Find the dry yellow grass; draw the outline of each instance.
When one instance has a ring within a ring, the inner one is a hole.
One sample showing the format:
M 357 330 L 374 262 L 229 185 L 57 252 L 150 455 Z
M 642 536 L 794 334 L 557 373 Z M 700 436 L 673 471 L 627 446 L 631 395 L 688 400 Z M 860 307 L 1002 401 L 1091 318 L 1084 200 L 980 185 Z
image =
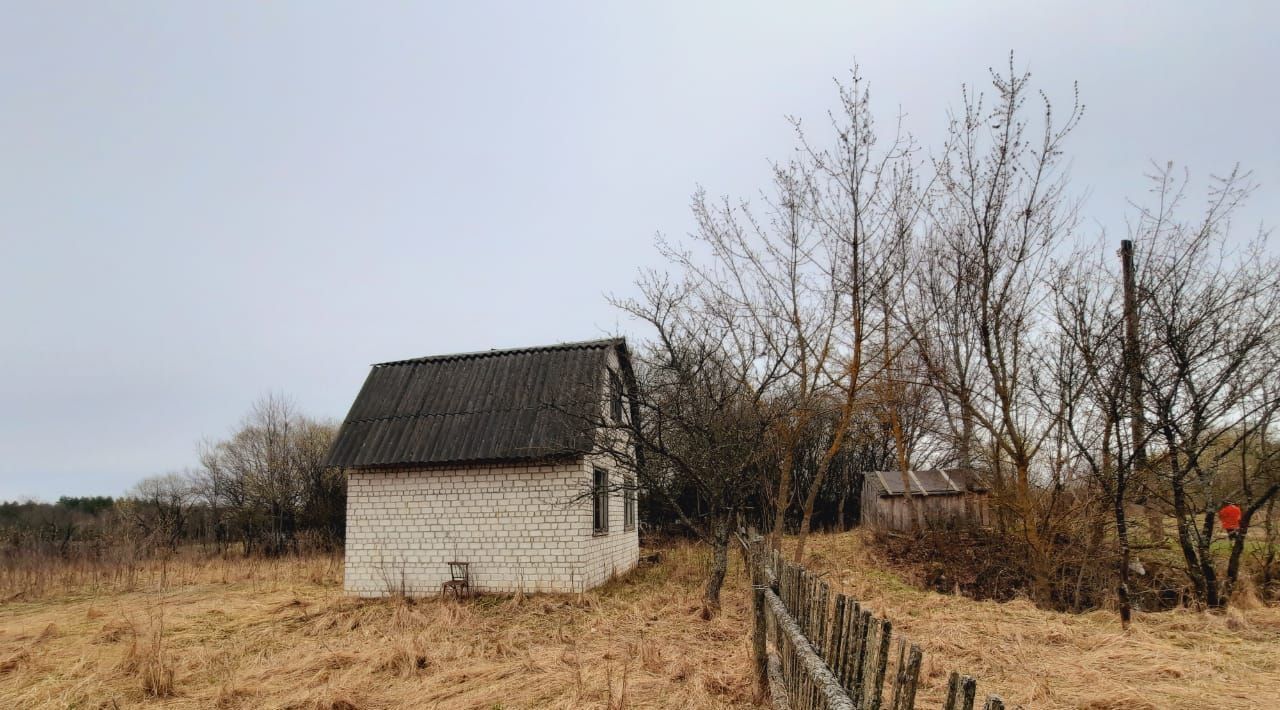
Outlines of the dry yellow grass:
M 995 691 L 1009 703 L 1031 708 L 1152 709 L 1217 707 L 1271 709 L 1280 707 L 1280 609 L 1259 607 L 1209 614 L 1186 610 L 1136 615 L 1131 632 L 1122 632 L 1116 613 L 1101 611 L 1078 615 L 1043 611 L 1026 602 L 977 602 L 963 597 L 927 592 L 908 585 L 887 567 L 861 533 L 817 536 L 810 544 L 809 568 L 823 574 L 835 589 L 860 600 L 893 621 L 895 627 L 921 646 L 925 653 L 919 707 L 940 707 L 949 671 L 956 670 L 977 677 L 980 696 Z
M 665 551 L 664 561 L 581 596 L 536 596 L 521 600 L 487 597 L 465 602 L 348 599 L 340 593 L 340 559 L 324 557 L 275 561 L 185 559 L 164 569 L 141 569 L 124 585 L 94 585 L 92 594 L 71 585 L 45 584 L 0 606 L 0 708 L 147 706 L 181 708 L 393 708 L 753 708 L 749 657 L 747 596 L 740 571 L 726 590 L 723 614 L 708 622 L 700 619 L 700 582 L 706 558 L 701 550 L 685 545 Z
M 706 552 L 683 544 L 664 552 L 664 561 L 582 596 L 484 597 L 468 602 L 345 599 L 340 592 L 341 559 L 322 557 L 273 561 L 184 557 L 162 566 L 146 562 L 125 577 L 55 571 L 26 592 L 8 592 L 0 609 L 0 708 L 157 706 L 179 708 L 754 708 L 750 671 L 746 582 L 737 563 L 726 586 L 723 613 L 709 622 L 701 619 L 699 602 Z M 1208 704 L 1237 708 L 1280 708 L 1280 609 L 1258 607 L 1214 615 L 1185 611 L 1140 615 L 1126 635 L 1111 611 L 1074 615 L 1042 611 L 1025 602 L 995 603 L 921 591 L 890 570 L 860 534 L 815 536 L 809 565 L 839 588 L 887 616 L 926 651 L 920 707 L 940 707 L 947 673 L 956 669 L 978 677 L 981 689 L 1028 708 L 1198 708 Z

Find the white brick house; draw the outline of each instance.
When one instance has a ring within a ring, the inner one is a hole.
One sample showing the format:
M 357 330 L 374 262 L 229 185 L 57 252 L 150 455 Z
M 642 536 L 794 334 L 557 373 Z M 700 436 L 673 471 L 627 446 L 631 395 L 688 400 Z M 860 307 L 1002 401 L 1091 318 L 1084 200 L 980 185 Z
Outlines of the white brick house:
M 638 558 L 637 515 L 633 473 L 618 468 L 612 458 L 598 453 L 597 437 L 618 435 L 613 427 L 630 421 L 632 377 L 625 341 L 617 339 L 508 350 L 438 356 L 375 365 L 341 428 L 329 456 L 329 464 L 348 470 L 345 591 L 358 596 L 381 596 L 401 591 L 413 595 L 436 595 L 449 575 L 448 561 L 468 561 L 473 589 L 482 592 L 573 592 L 591 588 L 634 567 Z

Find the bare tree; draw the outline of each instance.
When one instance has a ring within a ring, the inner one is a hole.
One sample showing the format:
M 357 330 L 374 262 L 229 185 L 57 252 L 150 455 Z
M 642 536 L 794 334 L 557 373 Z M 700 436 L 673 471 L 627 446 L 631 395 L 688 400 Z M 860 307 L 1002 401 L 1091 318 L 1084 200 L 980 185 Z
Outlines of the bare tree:
M 598 425 L 616 434 L 596 437 L 597 453 L 612 457 L 622 468 L 639 472 L 638 485 L 662 500 L 691 532 L 712 548 L 712 561 L 703 595 L 708 614 L 719 609 L 720 591 L 727 573 L 729 545 L 738 516 L 750 498 L 760 470 L 773 448 L 768 440 L 775 421 L 766 395 L 779 374 L 779 364 L 759 357 L 762 345 L 749 329 L 740 328 L 733 310 L 706 298 L 710 295 L 652 274 L 640 282 L 642 297 L 615 301 L 617 306 L 652 330 L 652 340 L 633 354 L 635 386 L 629 401 L 630 416 L 620 422 L 602 418 Z M 691 490 L 691 499 L 680 494 Z
M 144 545 L 149 546 L 162 545 L 172 550 L 176 549 L 183 536 L 195 497 L 191 473 L 171 473 L 143 479 L 117 504 L 117 509 L 139 535 Z
M 998 503 L 1013 514 L 1020 538 L 1026 543 L 1037 599 L 1048 599 L 1050 558 L 1037 509 L 1033 466 L 1057 413 L 1042 411 L 1033 386 L 1037 342 L 1042 328 L 1050 259 L 1054 249 L 1072 235 L 1077 209 L 1066 193 L 1066 178 L 1060 167 L 1063 143 L 1080 119 L 1083 109 L 1077 100 L 1063 122 L 1055 121 L 1051 103 L 1042 94 L 1042 124 L 1035 132 L 1024 115 L 1031 75 L 1015 71 L 1011 57 L 1007 75 L 991 71 L 997 99 L 993 108 L 985 108 L 983 97 L 965 90 L 963 112 L 952 120 L 948 142 L 935 163 L 937 188 L 928 205 L 931 256 L 924 262 L 948 269 L 940 284 L 936 274 L 921 274 L 916 283 L 926 308 L 911 316 L 912 332 L 930 378 L 948 401 L 962 408 L 962 421 L 981 428 L 1014 471 L 1008 492 L 997 486 Z M 972 328 L 966 332 L 940 332 L 928 324 L 935 314 L 928 306 L 943 307 L 943 328 L 959 322 Z M 967 346 L 950 345 L 949 338 L 971 338 Z M 960 440 L 967 449 L 971 435 L 964 431 Z
M 227 440 L 203 445 L 198 489 L 206 505 L 216 513 L 215 528 L 219 541 L 225 543 L 231 534 L 237 534 L 248 553 L 259 547 L 268 554 L 280 554 L 297 549 L 298 533 L 303 528 L 320 532 L 323 546 L 336 545 L 341 532 L 345 497 L 345 480 L 341 472 L 324 468 L 323 462 L 336 429 L 331 423 L 314 421 L 299 414 L 289 399 L 275 394 L 259 399 L 241 425 Z
M 1241 466 L 1238 482 L 1231 486 L 1226 480 L 1231 458 L 1240 456 L 1266 431 L 1280 409 L 1280 375 L 1274 367 L 1280 322 L 1280 261 L 1262 251 L 1265 234 L 1236 250 L 1229 245 L 1231 216 L 1252 190 L 1248 175 L 1237 169 L 1214 183 L 1203 218 L 1189 223 L 1178 218 L 1187 181 L 1177 179 L 1169 165 L 1153 174 L 1156 207 L 1140 209 L 1136 232 L 1143 352 L 1143 378 L 1149 423 L 1161 449 L 1151 462 L 1158 481 L 1153 494 L 1163 499 L 1176 516 L 1179 546 L 1196 598 L 1211 607 L 1225 606 L 1238 574 L 1240 557 L 1251 518 L 1277 493 L 1277 484 L 1265 485 Z M 1240 534 L 1234 542 L 1225 579 L 1220 580 L 1211 550 L 1217 508 L 1225 496 L 1239 498 L 1243 512 Z
M 706 247 L 710 258 L 703 260 L 688 252 L 665 245 L 665 254 L 688 275 L 708 316 L 723 322 L 732 320 L 743 330 L 730 336 L 750 341 L 764 359 L 778 366 L 768 371 L 770 378 L 762 392 L 786 413 L 776 418 L 770 439 L 778 445 L 775 459 L 777 472 L 771 540 L 778 544 L 792 500 L 798 449 L 803 439 L 824 416 L 823 406 L 831 404 L 828 364 L 837 354 L 835 336 L 837 302 L 823 258 L 826 248 L 807 213 L 810 187 L 805 169 L 796 162 L 774 168 L 774 194 L 763 197 L 763 215 L 758 217 L 751 205 L 709 200 L 702 190 L 695 195 L 693 207 L 698 229 L 691 237 Z M 834 442 L 841 438 L 839 422 L 830 433 Z
M 830 116 L 835 140 L 826 148 L 813 143 L 796 122 L 809 188 L 809 215 L 826 249 L 823 264 L 833 291 L 835 348 L 819 365 L 838 400 L 838 425 L 805 496 L 795 558 L 802 562 L 818 493 L 833 461 L 847 441 L 846 433 L 869 405 L 884 417 L 884 430 L 893 435 L 899 464 L 909 459 L 902 425 L 895 417 L 904 401 L 894 372 L 903 344 L 891 334 L 892 304 L 899 302 L 893 288 L 903 271 L 907 246 L 920 205 L 914 182 L 914 140 L 903 132 L 900 118 L 891 139 L 883 142 L 877 134 L 868 85 L 855 67 L 848 82 L 837 84 L 841 107 Z M 908 489 L 908 501 L 915 506 Z

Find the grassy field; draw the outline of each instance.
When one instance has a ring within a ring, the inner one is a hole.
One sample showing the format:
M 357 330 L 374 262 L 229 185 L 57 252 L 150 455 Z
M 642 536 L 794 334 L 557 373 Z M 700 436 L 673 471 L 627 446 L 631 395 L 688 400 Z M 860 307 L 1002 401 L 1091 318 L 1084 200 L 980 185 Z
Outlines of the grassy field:
M 182 708 L 756 708 L 750 673 L 746 581 L 735 559 L 721 615 L 704 621 L 699 600 L 705 553 L 684 544 L 664 551 L 662 561 L 582 596 L 482 597 L 466 603 L 394 600 L 352 600 L 340 595 L 341 559 L 321 557 L 272 561 L 185 558 L 163 565 L 148 562 L 125 574 L 70 569 L 41 577 L 0 577 L 0 708 L 156 706 Z M 1002 604 L 921 591 L 885 563 L 862 535 L 817 535 L 810 564 L 838 588 L 870 604 L 926 650 L 920 707 L 939 707 L 947 673 L 954 669 L 977 676 L 980 692 L 997 692 L 1010 702 L 1032 708 L 1191 708 L 1210 704 L 1236 708 L 1274 708 L 1280 695 L 1280 609 L 1256 607 L 1215 615 L 1187 611 L 1138 615 L 1133 630 L 1123 633 L 1111 611 L 1076 615 L 1046 612 L 1020 601 Z
M 816 537 L 810 548 L 809 568 L 824 574 L 833 587 L 870 605 L 879 614 L 885 614 L 925 652 L 919 707 L 940 707 L 948 675 L 953 670 L 976 676 L 980 694 L 998 692 L 1006 702 L 1032 708 L 1065 708 L 1157 710 L 1210 706 L 1267 709 L 1280 707 L 1280 609 L 1263 607 L 1248 597 L 1222 615 L 1183 610 L 1136 615 L 1131 631 L 1124 633 L 1114 610 L 1075 614 L 1044 611 L 1023 600 L 1006 603 L 974 601 L 964 597 L 924 591 L 904 581 L 904 572 L 892 569 L 866 537 L 856 532 Z
M 0 708 L 50 707 L 107 708 L 146 705 L 180 708 L 732 708 L 753 707 L 747 632 L 747 596 L 740 579 L 726 592 L 723 614 L 709 621 L 701 619 L 700 584 L 705 558 L 696 548 L 681 546 L 664 552 L 664 561 L 581 596 L 542 596 L 523 599 L 483 597 L 467 602 L 346 599 L 341 594 L 341 560 L 323 557 L 266 562 L 241 560 L 175 563 L 163 572 L 149 568 L 135 580 L 136 591 L 101 589 L 91 595 L 49 584 L 38 599 L 12 600 L 0 607 Z

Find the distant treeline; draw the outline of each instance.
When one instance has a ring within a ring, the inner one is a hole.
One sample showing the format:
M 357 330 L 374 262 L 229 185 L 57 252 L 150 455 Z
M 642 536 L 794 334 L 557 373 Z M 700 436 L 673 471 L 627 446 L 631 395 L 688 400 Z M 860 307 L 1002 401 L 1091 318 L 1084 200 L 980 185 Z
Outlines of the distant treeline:
M 277 555 L 307 549 L 332 549 L 340 547 L 343 541 L 346 487 L 343 472 L 324 468 L 323 461 L 337 426 L 300 415 L 285 398 L 269 396 L 256 403 L 239 427 L 228 439 L 203 443 L 200 453 L 201 468 L 145 478 L 122 497 L 62 497 L 56 502 L 0 502 L 0 540 L 4 555 L 96 556 L 122 544 L 145 555 L 194 543 L 224 554 L 232 551 Z

